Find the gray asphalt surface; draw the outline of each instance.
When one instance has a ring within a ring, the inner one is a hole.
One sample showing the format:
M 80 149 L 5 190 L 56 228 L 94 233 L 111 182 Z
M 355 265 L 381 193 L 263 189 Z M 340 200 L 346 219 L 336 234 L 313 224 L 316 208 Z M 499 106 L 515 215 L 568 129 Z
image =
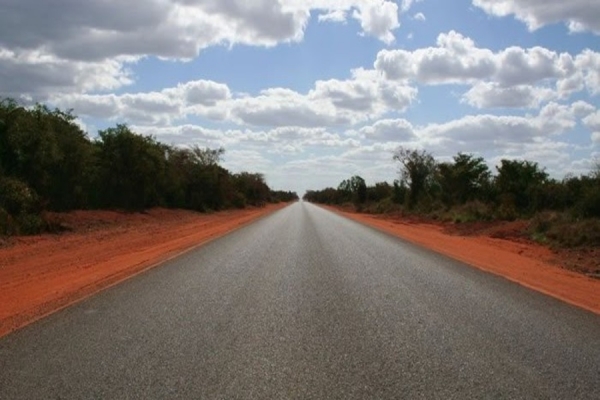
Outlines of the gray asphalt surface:
M 306 203 L 296 203 L 270 216 L 12 334 L 0 339 L 0 399 L 326 399 L 511 398 L 600 399 L 600 317 L 404 242 Z

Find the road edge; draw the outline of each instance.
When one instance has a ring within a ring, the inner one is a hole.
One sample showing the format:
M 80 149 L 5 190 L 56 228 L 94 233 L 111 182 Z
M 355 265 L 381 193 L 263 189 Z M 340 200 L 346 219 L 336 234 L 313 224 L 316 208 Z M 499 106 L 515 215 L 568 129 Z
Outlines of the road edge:
M 573 297 L 555 292 L 538 283 L 525 281 L 511 275 L 486 266 L 484 262 L 478 263 L 468 259 L 456 256 L 456 254 L 442 248 L 432 248 L 407 236 L 404 236 L 395 230 L 388 229 L 375 223 L 375 218 L 367 214 L 361 214 L 362 218 L 354 217 L 353 213 L 337 209 L 333 207 L 310 203 L 320 208 L 334 213 L 340 216 L 394 237 L 405 241 L 417 246 L 460 262 L 484 272 L 492 274 L 529 289 L 543 294 L 597 315 L 600 315 L 600 300 L 596 302 L 596 306 L 585 303 Z M 595 293 L 600 293 L 600 284 L 591 278 L 566 270 L 554 265 L 544 263 L 547 268 L 553 270 L 565 280 L 571 280 L 573 284 L 581 284 L 582 281 L 591 282 L 598 287 Z M 596 296 L 600 299 L 600 294 Z
M 0 339 L 1 339 L 51 315 L 70 307 L 124 282 L 163 265 L 173 260 L 232 233 L 259 221 L 294 204 L 294 202 L 279 203 L 280 206 L 258 214 L 232 228 L 226 229 L 212 236 L 203 239 L 197 243 L 185 248 L 172 251 L 148 261 L 142 263 L 138 266 L 133 266 L 128 269 L 126 268 L 114 275 L 109 276 L 90 285 L 82 286 L 72 293 L 67 294 L 52 301 L 57 303 L 56 306 L 45 303 L 40 305 L 41 308 L 48 304 L 49 309 L 33 315 L 22 315 L 17 314 L 9 317 L 0 323 Z

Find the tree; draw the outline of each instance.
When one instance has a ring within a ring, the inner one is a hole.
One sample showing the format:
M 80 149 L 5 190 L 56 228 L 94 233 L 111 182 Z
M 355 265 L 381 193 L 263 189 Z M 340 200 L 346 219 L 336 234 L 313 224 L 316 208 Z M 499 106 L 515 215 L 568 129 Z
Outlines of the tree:
M 294 192 L 271 191 L 261 174 L 243 173 L 234 176 L 219 165 L 224 148 L 213 149 L 196 146 L 182 149 L 162 144 L 153 138 L 136 134 L 125 125 L 118 125 L 99 132 L 99 137 L 92 142 L 79 126 L 70 111 L 51 110 L 43 105 L 25 108 L 13 100 L 0 98 L 0 233 L 32 233 L 51 227 L 42 220 L 44 210 L 66 211 L 78 208 L 119 208 L 135 211 L 140 211 L 152 206 L 163 206 L 189 208 L 202 211 L 249 204 L 261 205 L 268 201 L 288 201 L 298 198 Z
M 13 145 L 10 131 L 15 119 L 20 111 L 27 111 L 18 105 L 13 99 L 2 99 L 0 102 L 0 174 L 13 174 L 12 170 L 16 164 L 16 150 Z
M 377 202 L 393 197 L 393 187 L 389 183 L 385 182 L 378 182 L 373 186 L 367 187 L 367 197 L 369 201 Z
M 489 180 L 491 175 L 488 167 L 483 158 L 474 156 L 470 154 L 458 153 L 454 158 L 452 163 L 440 163 L 438 166 L 438 179 L 442 192 L 442 199 L 447 206 L 455 204 L 463 204 L 471 200 L 481 198 L 483 192 L 489 184 Z
M 401 180 L 407 183 L 409 188 L 408 206 L 413 207 L 418 202 L 422 195 L 426 192 L 433 182 L 434 175 L 436 164 L 435 160 L 432 155 L 424 150 L 420 150 L 408 149 L 403 147 L 399 147 L 394 151 L 393 159 L 401 164 L 400 169 Z
M 195 146 L 189 148 L 167 148 L 167 183 L 166 198 L 169 204 L 176 207 L 184 207 L 199 211 L 218 210 L 227 207 L 233 202 L 234 192 L 231 173 L 218 164 L 225 150 L 221 148 L 217 149 L 203 148 Z M 237 206 L 243 207 L 244 203 Z
M 184 148 L 179 148 L 172 146 L 166 146 L 166 166 L 164 192 L 164 198 L 167 206 L 177 208 L 190 208 L 187 199 L 188 186 L 193 173 L 193 169 L 195 162 L 195 158 L 190 149 Z
M 215 210 L 219 210 L 229 206 L 229 200 L 232 196 L 233 188 L 232 177 L 229 171 L 219 165 L 214 165 L 204 166 L 200 164 L 196 164 L 192 169 L 193 173 L 190 179 L 188 189 L 188 201 L 192 208 L 200 211 Z
M 275 190 L 271 190 L 270 195 L 270 201 L 274 203 L 283 202 L 289 202 L 298 200 L 298 196 L 296 192 L 289 191 Z
M 69 112 L 65 113 L 55 109 L 48 117 L 49 131 L 54 133 L 54 141 L 56 145 L 56 152 L 49 187 L 41 194 L 48 197 L 49 208 L 61 211 L 77 208 L 85 208 L 89 207 L 88 195 L 95 153 L 93 145 L 88 138 L 86 133 L 74 122 L 76 118 Z
M 600 181 L 600 157 L 597 157 L 593 162 L 593 164 L 590 176 L 594 179 Z
M 148 207 L 160 205 L 162 201 L 162 196 L 166 173 L 166 158 L 167 150 L 165 146 L 159 143 L 153 137 L 145 137 L 134 133 L 125 125 L 118 124 L 115 128 L 110 128 L 99 132 L 99 138 L 96 142 L 99 151 L 98 182 L 101 191 L 99 195 L 102 205 L 130 210 L 142 210 Z
M 355 205 L 364 204 L 367 199 L 367 187 L 365 181 L 362 177 L 358 176 L 353 176 L 351 179 L 351 184 L 353 192 L 353 201 Z
M 316 191 L 314 190 L 309 190 L 304 194 L 303 199 L 310 202 L 326 204 L 338 204 L 338 196 L 339 190 L 329 187 L 324 189 Z
M 262 174 L 257 173 L 241 172 L 233 176 L 234 180 L 234 186 L 238 193 L 240 193 L 248 204 L 256 206 L 261 206 L 269 201 L 270 194 L 270 190 L 266 183 Z
M 600 160 L 593 167 L 588 176 L 584 175 L 577 178 L 570 178 L 567 183 L 570 190 L 569 198 L 573 203 L 573 211 L 578 217 L 589 218 L 595 217 L 600 219 Z
M 409 190 L 403 180 L 394 180 L 393 185 L 393 194 L 392 199 L 394 203 L 398 204 L 402 204 L 406 201 L 407 195 Z
M 341 204 L 352 201 L 352 185 L 349 179 L 347 180 L 343 180 L 338 186 L 336 194 L 336 198 L 334 202 L 338 204 Z
M 202 148 L 196 145 L 191 147 L 191 152 L 196 159 L 198 164 L 205 167 L 218 165 L 222 157 L 225 152 L 224 148 L 213 149 L 207 148 Z
M 48 208 L 55 210 L 64 210 L 88 205 L 86 197 L 89 167 L 92 163 L 93 147 L 85 134 L 74 121 L 75 117 L 68 112 L 57 110 L 51 110 L 41 104 L 29 109 L 17 106 L 13 100 L 5 100 L 0 103 L 0 171 L 5 175 L 14 177 L 26 183 L 37 193 Z
M 355 175 L 350 178 L 350 179 L 342 181 L 338 187 L 338 191 L 340 191 L 341 195 L 344 199 L 351 200 L 355 205 L 359 205 L 365 203 L 367 198 L 367 187 L 365 181 L 361 176 Z
M 500 166 L 496 167 L 498 172 L 494 183 L 501 197 L 501 202 L 503 206 L 514 207 L 517 212 L 522 212 L 535 211 L 537 201 L 538 193 L 543 184 L 547 181 L 548 175 L 544 170 L 540 169 L 537 163 L 528 161 L 503 159 Z

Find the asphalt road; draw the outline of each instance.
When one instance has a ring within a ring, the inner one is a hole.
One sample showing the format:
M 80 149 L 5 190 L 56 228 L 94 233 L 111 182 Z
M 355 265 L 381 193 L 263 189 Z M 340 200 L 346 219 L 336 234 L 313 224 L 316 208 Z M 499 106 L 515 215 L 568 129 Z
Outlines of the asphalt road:
M 307 203 L 298 203 L 1 339 L 0 344 L 0 399 L 326 399 L 511 398 L 600 399 L 600 317 L 363 226 Z

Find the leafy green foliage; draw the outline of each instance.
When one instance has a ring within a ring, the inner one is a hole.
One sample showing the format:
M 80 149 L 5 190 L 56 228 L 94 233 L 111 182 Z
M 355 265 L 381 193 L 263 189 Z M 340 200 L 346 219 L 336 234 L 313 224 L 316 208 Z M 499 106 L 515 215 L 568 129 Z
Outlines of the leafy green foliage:
M 337 189 L 329 188 L 319 191 L 307 191 L 303 197 L 305 200 L 318 203 L 342 205 L 351 202 L 358 210 L 367 202 L 368 194 L 368 190 L 365 181 L 362 177 L 355 175 L 348 179 L 343 181 L 339 184 Z
M 296 193 L 291 191 L 286 191 L 274 190 L 276 191 L 271 191 L 271 202 L 275 203 L 284 202 L 289 202 L 298 200 L 298 197 Z
M 261 174 L 245 172 L 233 174 L 219 165 L 225 150 L 199 147 L 179 148 L 162 144 L 155 139 L 137 134 L 124 124 L 100 131 L 96 140 L 90 140 L 75 122 L 75 117 L 69 112 L 52 110 L 40 104 L 32 108 L 21 107 L 13 99 L 0 100 L 0 234 L 28 234 L 57 229 L 56 224 L 42 219 L 43 210 L 62 211 L 77 209 L 114 208 L 135 211 L 157 206 L 185 208 L 201 211 L 218 210 L 230 207 L 259 206 L 271 201 L 290 201 L 298 199 L 294 192 L 274 192 L 269 188 Z
M 164 176 L 166 171 L 165 148 L 151 137 L 145 137 L 135 134 L 126 125 L 117 125 L 117 127 L 104 130 L 99 132 L 99 139 L 95 142 L 98 153 L 98 183 L 100 204 L 113 208 L 119 208 L 127 210 L 142 210 L 150 206 L 160 204 L 161 182 L 164 182 Z
M 547 173 L 536 163 L 524 160 L 501 160 L 496 169 L 497 174 L 493 176 L 484 159 L 470 154 L 458 153 L 451 162 L 438 163 L 429 152 L 398 148 L 392 158 L 400 163 L 400 177 L 391 184 L 380 182 L 366 187 L 366 201 L 358 209 L 374 213 L 397 212 L 419 214 L 430 218 L 462 223 L 497 220 L 512 220 L 520 218 L 532 218 L 532 236 L 547 243 L 555 243 L 561 246 L 600 245 L 600 160 L 594 165 L 589 175 L 567 177 L 561 181 L 549 178 Z M 337 189 L 308 190 L 303 199 L 313 202 L 327 204 L 343 204 L 352 200 L 358 180 L 352 178 L 341 182 Z
M 17 234 L 31 234 L 40 233 L 42 226 L 42 222 L 39 216 L 40 205 L 39 198 L 35 192 L 25 183 L 17 179 L 10 177 L 0 177 L 0 234 L 8 235 Z
M 15 215 L 24 214 L 34 212 L 38 206 L 38 196 L 27 184 L 17 179 L 10 177 L 0 177 L 0 207 L 10 214 Z
M 500 194 L 502 206 L 513 207 L 517 213 L 528 212 L 534 211 L 543 185 L 547 182 L 548 174 L 540 168 L 537 163 L 519 160 L 509 160 L 503 159 L 500 166 L 497 168 L 498 174 L 495 179 L 495 185 L 497 190 Z
M 408 188 L 403 180 L 394 180 L 393 185 L 393 194 L 392 198 L 394 203 L 399 204 L 404 204 L 407 198 L 409 189 Z
M 346 201 L 351 201 L 356 206 L 358 206 L 365 203 L 367 198 L 367 189 L 365 181 L 362 177 L 358 176 L 352 176 L 350 179 L 342 181 L 338 187 L 338 191 L 342 193 L 341 197 Z
M 326 204 L 341 204 L 343 203 L 342 199 L 346 192 L 329 187 L 322 190 L 315 191 L 313 190 L 308 190 L 303 197 L 303 199 L 309 201 L 317 203 Z
M 27 183 L 43 200 L 48 202 L 47 207 L 58 210 L 81 207 L 85 201 L 83 197 L 84 187 L 92 146 L 86 135 L 74 122 L 75 117 L 59 110 L 50 111 L 47 107 L 40 105 L 28 110 L 18 106 L 12 101 L 2 101 L 0 105 L 0 119 L 3 123 L 0 129 L 0 160 L 1 170 L 5 175 L 13 177 Z
M 432 155 L 424 150 L 420 150 L 408 149 L 400 146 L 394 153 L 393 159 L 401 164 L 400 173 L 402 180 L 407 183 L 409 189 L 408 196 L 408 203 L 409 208 L 413 208 L 427 191 L 432 188 L 434 181 L 434 175 L 436 164 L 435 160 Z
M 233 181 L 236 188 L 244 197 L 247 203 L 254 206 L 262 206 L 265 202 L 269 200 L 269 189 L 262 174 L 244 172 L 233 175 Z
M 367 188 L 365 184 L 367 195 L 367 200 L 373 202 L 378 202 L 382 201 L 386 199 L 391 199 L 394 192 L 393 187 L 389 183 L 385 182 L 379 182 L 372 186 Z
M 440 163 L 437 167 L 438 177 L 437 177 L 441 190 L 441 196 L 444 203 L 448 206 L 464 204 L 469 201 L 483 199 L 488 192 L 491 174 L 488 167 L 483 158 L 467 154 L 460 153 L 454 157 L 454 163 Z
M 585 245 L 600 246 L 600 219 L 595 218 L 581 219 L 575 218 L 567 213 L 563 212 L 550 212 L 547 211 L 539 213 L 532 218 L 529 229 L 529 232 L 534 239 L 543 243 L 548 243 L 562 247 L 576 247 Z

